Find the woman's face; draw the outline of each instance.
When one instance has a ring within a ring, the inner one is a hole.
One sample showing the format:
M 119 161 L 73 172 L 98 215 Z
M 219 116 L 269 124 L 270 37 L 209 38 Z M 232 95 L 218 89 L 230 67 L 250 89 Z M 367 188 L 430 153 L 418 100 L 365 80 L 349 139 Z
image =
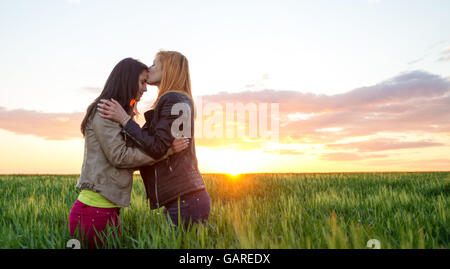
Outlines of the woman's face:
M 147 84 L 148 83 L 153 86 L 157 86 L 160 84 L 162 76 L 162 65 L 159 59 L 159 57 L 156 57 L 153 62 L 153 65 L 149 67 L 149 72 L 147 80 Z
M 149 71 L 145 70 L 140 74 L 139 79 L 139 89 L 136 96 L 135 101 L 138 102 L 141 98 L 143 94 L 143 93 L 147 91 L 147 80 L 148 72 Z

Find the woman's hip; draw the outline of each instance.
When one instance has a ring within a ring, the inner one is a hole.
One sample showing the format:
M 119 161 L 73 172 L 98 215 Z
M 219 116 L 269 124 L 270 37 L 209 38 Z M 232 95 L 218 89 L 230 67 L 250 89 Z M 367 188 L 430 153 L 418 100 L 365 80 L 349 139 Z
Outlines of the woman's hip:
M 208 217 L 210 211 L 211 203 L 210 197 L 206 189 L 205 189 L 191 193 L 186 194 L 173 201 L 167 205 L 165 211 L 172 216 L 178 216 L 178 209 L 180 212 L 180 214 L 183 218 L 188 217 L 199 218 L 203 218 Z
M 91 226 L 100 227 L 106 226 L 107 223 L 114 226 L 119 225 L 120 208 L 102 208 L 90 206 L 83 203 L 78 200 L 76 200 L 69 214 L 69 226 L 71 231 L 77 226 L 83 226 L 86 228 Z

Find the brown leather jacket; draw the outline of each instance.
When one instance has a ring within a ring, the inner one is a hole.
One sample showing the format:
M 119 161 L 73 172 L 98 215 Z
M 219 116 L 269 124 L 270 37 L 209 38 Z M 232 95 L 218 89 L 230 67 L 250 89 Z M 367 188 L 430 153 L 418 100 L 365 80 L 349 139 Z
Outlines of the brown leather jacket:
M 129 206 L 133 179 L 133 169 L 145 165 L 152 165 L 165 158 L 172 153 L 171 149 L 161 158 L 157 160 L 147 155 L 140 149 L 132 146 L 132 143 L 122 134 L 122 128 L 120 124 L 107 119 L 102 118 L 96 111 L 86 125 L 85 140 L 84 157 L 81 174 L 76 186 L 79 190 L 88 189 L 97 192 L 115 204 L 122 206 Z

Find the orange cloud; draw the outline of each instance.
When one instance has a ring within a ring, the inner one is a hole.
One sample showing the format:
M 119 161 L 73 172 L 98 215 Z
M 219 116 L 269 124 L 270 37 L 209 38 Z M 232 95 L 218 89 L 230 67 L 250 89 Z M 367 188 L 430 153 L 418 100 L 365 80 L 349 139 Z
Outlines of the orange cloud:
M 378 154 L 370 154 L 362 155 L 357 153 L 349 152 L 335 152 L 331 153 L 328 153 L 321 155 L 320 159 L 330 161 L 356 161 L 365 159 L 378 158 L 383 158 L 388 157 L 388 155 Z

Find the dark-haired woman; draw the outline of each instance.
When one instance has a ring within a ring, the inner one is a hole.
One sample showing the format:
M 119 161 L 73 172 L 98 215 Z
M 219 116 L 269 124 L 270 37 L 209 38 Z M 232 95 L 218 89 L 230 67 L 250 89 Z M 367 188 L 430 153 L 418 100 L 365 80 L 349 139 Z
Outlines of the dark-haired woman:
M 168 151 L 158 160 L 146 154 L 140 149 L 133 146 L 123 133 L 119 123 L 100 117 L 96 109 L 99 99 L 110 98 L 115 99 L 126 112 L 127 116 L 125 120 L 130 120 L 136 110 L 136 104 L 146 90 L 146 81 L 148 73 L 148 66 L 132 58 L 126 58 L 118 63 L 111 72 L 100 95 L 88 108 L 81 125 L 81 131 L 85 140 L 84 157 L 81 174 L 76 186 L 81 191 L 69 214 L 69 228 L 71 235 L 80 237 L 82 241 L 86 240 L 89 248 L 101 247 L 105 238 L 103 232 L 108 224 L 113 230 L 120 232 L 120 208 L 129 206 L 133 179 L 133 168 L 145 165 L 151 165 L 173 153 L 184 149 L 188 142 L 184 140 L 176 140 Z

